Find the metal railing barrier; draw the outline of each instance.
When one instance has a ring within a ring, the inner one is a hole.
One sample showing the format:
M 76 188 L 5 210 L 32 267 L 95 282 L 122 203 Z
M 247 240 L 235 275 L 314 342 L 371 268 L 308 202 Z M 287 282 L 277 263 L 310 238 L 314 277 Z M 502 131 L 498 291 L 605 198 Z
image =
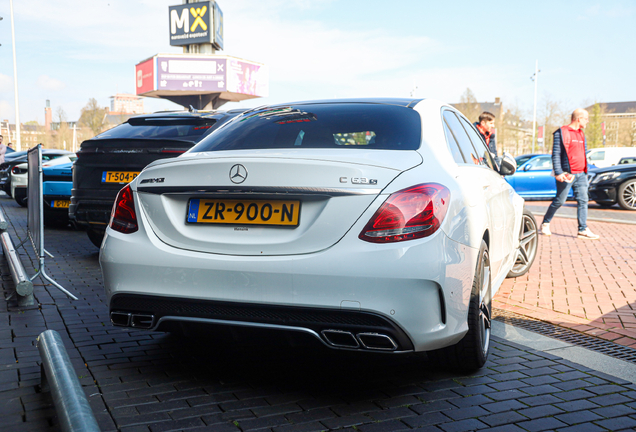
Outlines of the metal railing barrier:
M 101 432 L 72 364 L 59 333 L 54 330 L 46 330 L 37 337 L 37 345 L 42 361 L 41 369 L 42 389 L 46 391 L 50 390 L 62 431 L 69 432 Z
M 34 305 L 33 288 L 33 283 L 28 277 L 17 252 L 12 242 L 10 235 L 7 230 L 9 225 L 1 208 L 0 210 L 0 240 L 2 244 L 3 254 L 7 261 L 11 276 L 14 283 L 18 302 L 18 306 L 30 306 Z

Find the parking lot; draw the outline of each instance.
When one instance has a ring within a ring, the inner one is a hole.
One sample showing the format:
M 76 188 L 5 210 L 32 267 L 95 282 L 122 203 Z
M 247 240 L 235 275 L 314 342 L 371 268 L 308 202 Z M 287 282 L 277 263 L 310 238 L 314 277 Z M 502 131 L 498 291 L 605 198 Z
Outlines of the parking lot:
M 37 278 L 34 293 L 40 307 L 20 311 L 12 300 L 0 304 L 0 421 L 4 430 L 23 431 L 59 430 L 50 394 L 38 392 L 40 369 L 35 337 L 46 329 L 56 329 L 62 336 L 102 431 L 235 431 L 272 430 L 276 432 L 338 430 L 372 432 L 416 429 L 431 431 L 505 430 L 514 431 L 571 430 L 575 431 L 630 430 L 636 426 L 636 387 L 633 382 L 574 362 L 538 344 L 523 345 L 506 336 L 495 337 L 488 363 L 479 372 L 466 376 L 445 371 L 427 361 L 425 356 L 374 355 L 330 350 L 309 340 L 228 332 L 219 335 L 193 334 L 186 338 L 114 327 L 109 322 L 96 249 L 81 230 L 45 229 L 45 248 L 55 256 L 46 260 L 49 275 L 80 298 L 75 302 Z M 636 317 L 632 308 L 636 301 L 636 224 L 590 221 L 590 228 L 602 236 L 600 241 L 585 241 L 576 239 L 576 219 L 554 218 L 551 238 L 542 237 L 536 263 L 527 276 L 505 282 L 494 301 L 498 316 L 534 323 L 549 323 L 582 335 L 627 347 L 636 345 Z M 16 244 L 26 236 L 26 210 L 4 195 L 0 203 L 12 226 L 9 230 Z M 34 256 L 30 246 L 19 250 L 28 273 L 34 274 Z M 5 298 L 14 290 L 4 261 L 0 266 Z M 625 372 L 634 371 L 635 363 L 601 357 Z M 508 334 L 512 329 L 498 322 L 496 335 Z M 585 356 L 599 358 L 597 352 L 583 351 Z M 619 211 L 604 211 L 615 220 Z

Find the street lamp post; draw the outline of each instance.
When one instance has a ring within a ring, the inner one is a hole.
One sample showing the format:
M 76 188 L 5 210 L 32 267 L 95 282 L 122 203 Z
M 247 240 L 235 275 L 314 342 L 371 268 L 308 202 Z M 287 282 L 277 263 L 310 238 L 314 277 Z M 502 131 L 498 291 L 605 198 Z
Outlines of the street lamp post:
M 14 25 L 13 0 L 10 0 L 11 26 L 12 35 L 13 57 L 14 81 L 15 105 L 16 117 L 15 115 L 17 137 L 16 147 L 16 151 L 21 151 L 21 130 L 19 114 L 18 89 L 17 67 L 16 62 L 15 34 Z
M 533 119 L 532 142 L 532 152 L 534 155 L 535 149 L 536 124 L 537 95 L 538 74 L 540 71 L 538 68 L 538 60 L 536 60 L 535 72 L 531 78 L 534 82 L 534 100 Z

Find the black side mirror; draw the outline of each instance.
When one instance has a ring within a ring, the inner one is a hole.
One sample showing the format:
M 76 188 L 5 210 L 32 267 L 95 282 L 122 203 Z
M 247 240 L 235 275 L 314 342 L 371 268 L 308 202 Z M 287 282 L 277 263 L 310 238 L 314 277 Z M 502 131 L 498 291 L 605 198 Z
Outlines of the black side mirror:
M 515 159 L 508 153 L 504 152 L 503 156 L 499 165 L 499 173 L 503 176 L 513 175 L 516 171 L 517 167 Z

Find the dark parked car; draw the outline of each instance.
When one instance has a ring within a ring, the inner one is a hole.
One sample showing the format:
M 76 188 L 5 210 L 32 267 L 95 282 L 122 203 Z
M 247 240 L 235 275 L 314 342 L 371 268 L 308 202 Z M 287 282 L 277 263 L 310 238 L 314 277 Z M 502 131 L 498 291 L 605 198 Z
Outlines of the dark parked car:
M 68 216 L 79 226 L 86 228 L 88 236 L 94 245 L 99 247 L 109 220 L 113 204 L 120 189 L 135 178 L 147 164 L 159 159 L 173 158 L 183 154 L 203 138 L 244 110 L 230 111 L 192 111 L 161 112 L 153 114 L 137 116 L 82 143 L 80 149 L 77 153 L 78 158 L 73 167 L 73 187 Z
M 27 151 L 21 151 L 19 152 L 14 152 L 9 155 L 5 155 L 5 161 L 0 166 L 0 188 L 9 195 L 11 194 L 11 169 L 15 166 L 27 162 Z M 68 154 L 73 154 L 69 151 L 56 149 L 42 149 L 42 161 L 44 162 Z
M 625 163 L 621 161 L 618 165 L 590 170 L 588 178 L 590 180 L 589 193 L 589 198 L 600 205 L 609 207 L 616 203 L 618 203 L 622 209 L 636 211 L 636 163 Z

